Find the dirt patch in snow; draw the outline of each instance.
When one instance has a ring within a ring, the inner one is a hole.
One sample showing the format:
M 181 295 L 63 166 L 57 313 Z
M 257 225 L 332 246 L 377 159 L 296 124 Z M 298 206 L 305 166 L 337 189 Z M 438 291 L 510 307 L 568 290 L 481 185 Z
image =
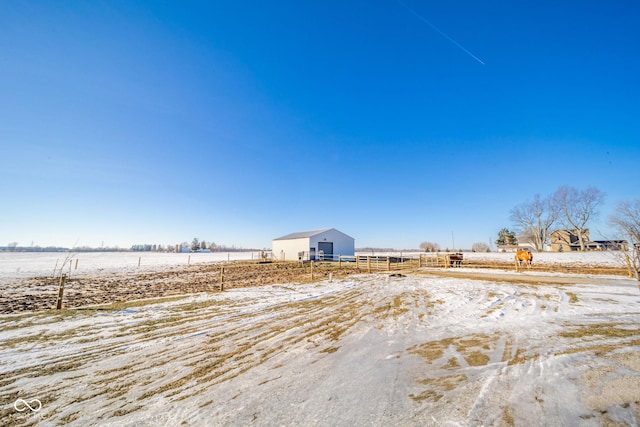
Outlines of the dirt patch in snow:
M 309 263 L 266 263 L 237 261 L 233 262 L 198 264 L 187 266 L 172 266 L 158 267 L 158 271 L 146 271 L 138 273 L 111 273 L 72 274 L 65 284 L 63 306 L 69 308 L 189 294 L 219 290 L 223 276 L 225 289 L 253 287 L 276 283 L 303 282 L 333 278 L 341 278 L 368 271 L 363 264 L 357 270 L 354 263 L 314 263 L 313 269 Z M 585 275 L 628 275 L 624 268 L 601 265 L 590 265 L 543 263 L 516 273 L 514 265 L 508 262 L 469 259 L 464 261 L 463 268 L 441 268 L 419 269 L 426 274 L 516 282 L 559 283 L 585 283 Z M 42 276 L 23 279 L 6 279 L 2 285 L 3 291 L 0 297 L 0 313 L 12 313 L 55 309 L 60 279 Z M 566 274 L 560 279 L 556 273 L 580 274 L 579 279 Z M 552 277 L 535 273 L 554 273 Z
M 222 275 L 224 289 L 255 287 L 273 283 L 306 282 L 330 277 L 341 278 L 358 272 L 350 268 L 338 268 L 336 264 L 329 263 L 317 264 L 312 270 L 309 264 L 288 263 L 230 262 L 228 263 L 200 264 L 168 268 L 153 272 L 144 272 L 137 274 L 91 274 L 73 275 L 66 282 L 64 286 L 63 307 L 72 308 L 101 304 L 108 304 L 127 301 L 190 294 L 220 290 Z M 59 279 L 50 277 L 34 277 L 26 279 L 17 279 L 3 286 L 3 292 L 0 296 L 0 313 L 9 313 L 55 309 L 59 286 Z
M 478 277 L 435 276 L 431 270 L 392 278 L 389 273 L 353 275 L 319 281 L 282 282 L 162 298 L 85 309 L 34 312 L 2 316 L 0 327 L 0 424 L 22 426 L 37 424 L 154 426 L 159 425 L 390 425 L 413 426 L 465 425 L 635 425 L 639 424 L 640 298 L 634 280 L 606 277 L 607 283 L 584 282 L 585 277 L 576 277 L 573 284 L 537 282 L 538 276 L 549 278 L 549 274 L 517 274 L 531 282 L 502 280 L 503 272 L 494 271 L 494 278 Z M 39 399 L 43 408 L 36 414 L 17 411 L 14 404 L 20 399 Z M 462 269 L 457 273 L 474 275 Z

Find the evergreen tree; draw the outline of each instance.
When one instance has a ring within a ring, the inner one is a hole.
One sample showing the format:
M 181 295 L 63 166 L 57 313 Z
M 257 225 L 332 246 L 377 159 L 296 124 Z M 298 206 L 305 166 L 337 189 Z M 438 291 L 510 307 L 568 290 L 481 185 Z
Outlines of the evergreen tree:
M 511 245 L 515 245 L 517 244 L 517 240 L 515 234 L 511 231 L 506 228 L 502 228 L 498 233 L 498 238 L 495 243 L 499 246 Z

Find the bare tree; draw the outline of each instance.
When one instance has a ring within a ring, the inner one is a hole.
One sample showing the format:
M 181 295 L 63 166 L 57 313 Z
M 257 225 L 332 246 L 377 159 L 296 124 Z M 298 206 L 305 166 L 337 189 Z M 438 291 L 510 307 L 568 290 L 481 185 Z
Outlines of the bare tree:
M 424 251 L 425 252 L 435 252 L 439 250 L 440 248 L 439 244 L 430 242 L 422 242 L 420 245 L 420 249 Z
M 487 244 L 483 242 L 477 242 L 472 245 L 472 251 L 475 252 L 489 252 L 490 250 L 488 244 Z
M 604 203 L 605 194 L 595 187 L 589 187 L 585 190 L 581 191 L 573 187 L 565 186 L 558 189 L 553 197 L 554 202 L 558 206 L 563 217 L 563 222 L 568 228 L 572 228 L 577 235 L 581 251 L 585 251 L 585 240 L 587 239 L 588 231 L 587 225 L 590 220 L 597 216 L 598 212 L 598 207 Z
M 617 228 L 628 237 L 632 246 L 632 257 L 629 261 L 639 283 L 638 285 L 640 289 L 640 198 L 618 202 L 614 214 L 609 217 L 609 223 Z
M 67 251 L 63 260 L 62 264 L 58 270 L 58 260 L 56 261 L 56 265 L 53 271 L 53 277 L 59 278 L 63 275 L 66 268 L 68 268 L 69 273 L 68 274 L 70 278 L 71 273 L 71 269 L 73 260 L 77 257 L 77 252 Z
M 551 228 L 558 218 L 559 214 L 559 206 L 551 196 L 543 199 L 537 193 L 533 200 L 521 204 L 512 209 L 510 218 L 520 232 L 531 239 L 536 251 L 544 251 L 544 248 L 549 238 Z

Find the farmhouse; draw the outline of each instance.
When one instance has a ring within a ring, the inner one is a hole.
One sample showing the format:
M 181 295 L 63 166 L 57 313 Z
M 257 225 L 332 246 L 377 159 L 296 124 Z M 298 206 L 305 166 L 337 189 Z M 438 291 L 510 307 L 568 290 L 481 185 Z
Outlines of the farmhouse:
M 339 231 L 334 228 L 326 229 L 293 233 L 272 240 L 272 253 L 274 258 L 280 260 L 299 260 L 301 261 L 334 259 L 341 255 L 349 255 L 353 256 L 355 253 L 355 239 Z
M 580 251 L 580 246 L 578 236 L 575 230 L 556 230 L 550 234 L 550 247 L 551 251 Z M 628 243 L 626 240 L 603 240 L 593 241 L 589 240 L 589 230 L 587 229 L 584 234 L 584 244 L 586 250 L 621 250 L 625 251 L 629 250 Z

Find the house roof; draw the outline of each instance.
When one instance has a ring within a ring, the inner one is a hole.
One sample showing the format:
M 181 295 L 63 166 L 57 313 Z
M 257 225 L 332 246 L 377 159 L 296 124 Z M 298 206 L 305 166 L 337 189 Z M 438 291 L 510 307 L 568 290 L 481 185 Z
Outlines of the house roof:
M 292 233 L 272 240 L 287 240 L 303 238 L 307 238 L 323 233 L 327 231 L 334 230 L 333 228 L 329 228 L 325 229 L 309 231 L 307 231 Z
M 583 242 L 586 247 L 613 244 L 621 244 L 626 242 L 623 240 L 618 240 L 596 241 L 592 241 L 588 240 Z M 581 247 L 579 242 L 570 243 L 562 243 L 568 246 L 577 248 Z

